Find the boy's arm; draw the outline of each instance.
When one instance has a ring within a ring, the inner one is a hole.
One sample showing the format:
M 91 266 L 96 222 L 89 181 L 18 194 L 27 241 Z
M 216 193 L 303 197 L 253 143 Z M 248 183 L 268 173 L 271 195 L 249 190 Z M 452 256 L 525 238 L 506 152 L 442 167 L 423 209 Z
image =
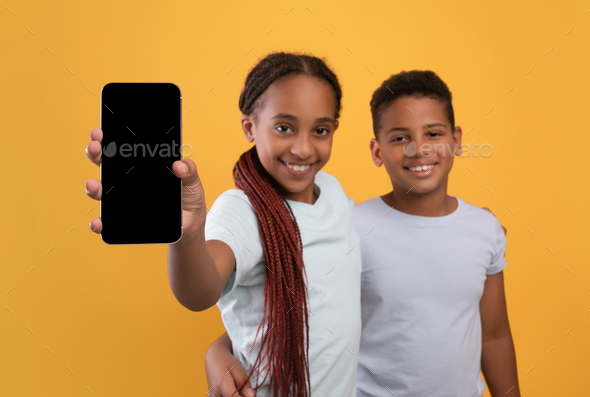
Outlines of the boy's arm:
M 509 397 L 519 397 L 520 393 L 517 374 L 515 351 L 508 319 L 504 290 L 503 271 L 487 276 L 482 297 L 480 303 L 480 310 L 482 326 L 482 344 L 481 367 L 488 386 L 493 397 L 509 395 Z
M 231 397 L 233 396 L 254 397 L 255 393 L 248 381 L 240 393 L 234 394 L 240 384 L 243 383 L 247 376 L 240 362 L 231 353 L 232 347 L 231 340 L 226 332 L 210 345 L 205 356 L 205 367 L 210 397 Z

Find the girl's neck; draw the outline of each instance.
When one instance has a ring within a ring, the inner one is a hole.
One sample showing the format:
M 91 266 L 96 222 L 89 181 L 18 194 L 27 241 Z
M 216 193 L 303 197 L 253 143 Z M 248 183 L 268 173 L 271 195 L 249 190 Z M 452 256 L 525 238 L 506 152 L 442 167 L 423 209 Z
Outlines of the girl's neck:
M 299 192 L 284 192 L 281 194 L 283 198 L 287 200 L 296 201 L 308 204 L 313 205 L 319 197 L 315 190 L 315 183 L 312 183 L 310 186 L 306 187 L 303 191 Z
M 412 215 L 430 217 L 437 217 L 447 215 L 455 211 L 458 205 L 457 201 L 452 197 L 447 194 L 446 182 L 431 192 L 425 193 L 414 193 L 410 190 L 409 192 L 401 191 L 404 189 L 395 189 L 391 192 L 381 197 L 385 203 L 397 210 Z

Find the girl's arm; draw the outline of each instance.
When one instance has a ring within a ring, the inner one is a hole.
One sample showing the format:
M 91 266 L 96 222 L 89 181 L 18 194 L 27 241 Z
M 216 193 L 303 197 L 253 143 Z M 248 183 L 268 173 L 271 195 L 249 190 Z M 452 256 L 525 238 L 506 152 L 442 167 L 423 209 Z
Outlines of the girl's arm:
M 229 397 L 233 396 L 254 397 L 255 393 L 248 381 L 239 394 L 234 394 L 238 386 L 243 382 L 247 375 L 239 361 L 231 353 L 232 347 L 231 340 L 226 332 L 210 345 L 205 356 L 205 366 L 210 396 L 213 397 Z
M 503 270 L 499 273 L 487 276 L 484 287 L 484 291 L 480 303 L 480 310 L 482 325 L 482 345 L 481 368 L 491 393 L 493 397 L 505 396 L 509 392 L 510 397 L 519 397 L 520 393 L 517 374 L 515 351 L 507 314 L 504 289 Z
M 178 301 L 190 310 L 197 311 L 204 310 L 212 306 L 219 300 L 222 291 L 235 268 L 235 259 L 233 251 L 226 243 L 215 240 L 205 241 L 205 232 L 206 207 L 204 191 L 193 160 L 184 159 L 173 164 L 172 169 L 175 175 L 182 179 L 183 185 L 183 236 L 176 244 L 169 244 L 168 257 L 168 271 L 171 288 Z
M 170 285 L 175 296 L 180 303 L 191 310 L 198 311 L 209 308 L 217 302 L 224 287 L 235 268 L 235 258 L 233 252 L 226 243 L 218 241 L 205 241 L 204 229 L 206 214 L 206 208 L 204 192 L 194 162 L 188 159 L 175 162 L 172 166 L 173 173 L 182 180 L 183 204 L 183 234 L 181 240 L 174 244 L 169 244 L 169 254 L 168 269 Z M 102 159 L 102 152 L 101 143 L 103 136 L 101 128 L 94 128 L 90 135 L 90 142 L 85 149 L 87 156 L 95 165 L 100 166 Z M 101 200 L 102 192 L 101 182 L 90 178 L 85 184 L 85 189 L 88 196 L 96 200 Z M 100 234 L 102 229 L 102 223 L 100 218 L 95 217 L 91 219 L 89 226 L 95 233 Z M 149 199 L 145 197 L 137 197 L 142 200 Z

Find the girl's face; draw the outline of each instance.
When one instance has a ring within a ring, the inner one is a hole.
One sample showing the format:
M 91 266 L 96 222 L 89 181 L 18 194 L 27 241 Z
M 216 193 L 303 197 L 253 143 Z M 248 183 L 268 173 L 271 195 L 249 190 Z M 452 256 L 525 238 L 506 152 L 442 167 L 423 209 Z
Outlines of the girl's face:
M 338 121 L 334 119 L 336 111 L 336 99 L 332 87 L 326 82 L 314 77 L 298 75 L 281 79 L 271 84 L 262 97 L 262 104 L 256 111 L 256 121 L 252 115 L 242 115 L 242 126 L 246 137 L 249 142 L 255 141 L 257 153 L 263 166 L 269 173 L 286 191 L 284 198 L 313 204 L 314 175 L 327 163 L 331 153 L 333 135 L 338 126 Z

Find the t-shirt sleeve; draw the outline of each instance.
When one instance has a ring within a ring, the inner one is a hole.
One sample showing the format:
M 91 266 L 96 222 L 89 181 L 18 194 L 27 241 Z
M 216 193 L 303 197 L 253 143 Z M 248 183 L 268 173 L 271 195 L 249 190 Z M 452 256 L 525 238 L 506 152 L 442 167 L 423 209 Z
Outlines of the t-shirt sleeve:
M 246 197 L 242 198 L 226 192 L 216 200 L 207 215 L 205 227 L 205 239 L 222 241 L 230 247 L 234 254 L 236 263 L 236 268 L 222 292 L 221 298 L 230 293 L 238 284 L 242 284 L 256 264 L 262 261 L 263 253 L 259 232 L 258 221 L 255 211 Z
M 353 210 L 356 204 L 354 200 L 355 199 L 351 197 L 347 197 L 347 201 L 348 207 L 350 211 L 354 211 Z
M 491 275 L 496 274 L 503 270 L 507 266 L 507 262 L 504 256 L 507 244 L 504 232 L 500 223 L 497 219 L 494 218 L 494 240 L 495 238 L 494 251 L 492 262 L 487 271 L 487 275 Z

